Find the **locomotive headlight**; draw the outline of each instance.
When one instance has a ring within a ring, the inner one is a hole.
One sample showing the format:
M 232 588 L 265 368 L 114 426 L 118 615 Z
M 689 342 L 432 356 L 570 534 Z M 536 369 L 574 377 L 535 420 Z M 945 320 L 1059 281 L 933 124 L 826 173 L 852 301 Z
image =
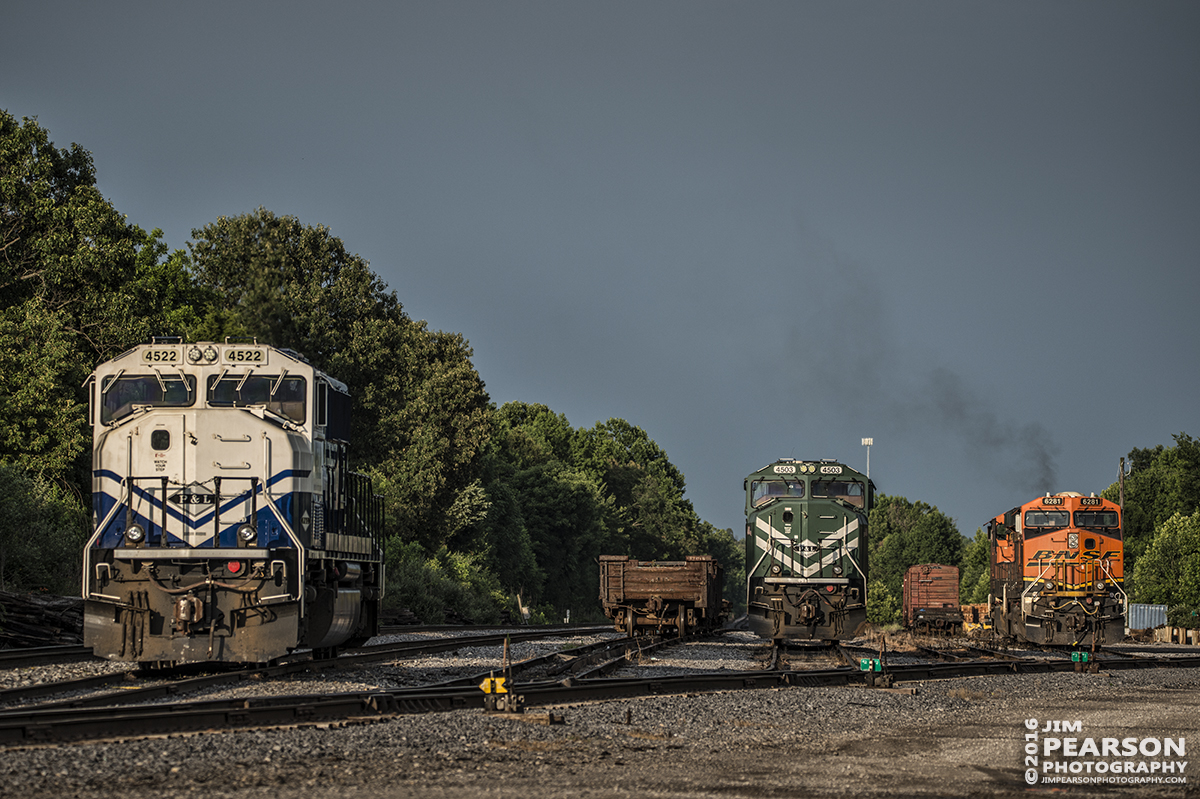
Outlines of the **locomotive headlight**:
M 844 570 L 841 564 L 835 564 L 833 567 L 833 572 L 835 576 L 841 576 Z
M 137 524 L 132 524 L 125 532 L 125 537 L 128 542 L 133 543 L 139 543 L 143 541 L 145 537 L 145 532 L 144 528 Z
M 1104 580 L 1098 580 L 1095 584 L 1095 589 L 1098 591 L 1104 591 L 1106 587 L 1106 584 Z
M 781 567 L 777 564 L 773 564 L 770 569 L 771 573 L 777 575 L 781 572 Z
M 1078 533 L 1068 533 L 1068 548 L 1073 549 L 1078 548 L 1079 544 L 1079 537 Z
M 211 363 L 217 360 L 218 354 L 216 350 L 213 346 L 209 346 L 204 349 L 203 356 L 205 361 Z
M 254 540 L 257 536 L 257 531 L 251 524 L 243 524 L 237 528 L 237 534 L 241 541 L 248 543 Z
M 189 363 L 198 364 L 203 358 L 203 353 L 199 347 L 193 346 L 187 351 L 187 359 Z

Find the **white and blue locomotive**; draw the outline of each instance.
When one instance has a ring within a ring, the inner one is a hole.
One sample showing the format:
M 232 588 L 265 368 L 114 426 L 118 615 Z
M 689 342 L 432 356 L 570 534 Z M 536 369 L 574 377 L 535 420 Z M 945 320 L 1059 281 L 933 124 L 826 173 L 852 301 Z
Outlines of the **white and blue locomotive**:
M 320 654 L 363 643 L 377 632 L 385 582 L 381 546 L 382 504 L 365 477 L 348 470 L 351 398 L 345 385 L 311 366 L 297 353 L 255 343 L 189 343 L 159 338 L 100 365 L 89 380 L 89 416 L 93 431 L 93 533 L 84 552 L 84 641 L 101 658 L 160 666 L 197 662 L 262 663 L 304 646 Z

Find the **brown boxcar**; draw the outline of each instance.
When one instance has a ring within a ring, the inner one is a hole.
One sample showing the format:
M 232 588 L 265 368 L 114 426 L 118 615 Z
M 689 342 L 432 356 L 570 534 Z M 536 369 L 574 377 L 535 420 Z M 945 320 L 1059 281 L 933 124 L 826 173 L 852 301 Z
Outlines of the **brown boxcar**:
M 934 631 L 955 632 L 962 631 L 963 619 L 959 597 L 959 569 L 953 566 L 934 564 L 913 565 L 906 571 L 903 584 L 903 605 L 904 623 L 907 628 L 919 631 Z
M 723 571 L 718 561 L 710 555 L 689 556 L 683 561 L 641 561 L 624 555 L 603 555 L 599 557 L 600 569 L 599 597 L 605 613 L 614 623 L 617 629 L 633 635 L 641 631 L 673 629 L 682 635 L 692 631 L 717 627 L 722 610 Z

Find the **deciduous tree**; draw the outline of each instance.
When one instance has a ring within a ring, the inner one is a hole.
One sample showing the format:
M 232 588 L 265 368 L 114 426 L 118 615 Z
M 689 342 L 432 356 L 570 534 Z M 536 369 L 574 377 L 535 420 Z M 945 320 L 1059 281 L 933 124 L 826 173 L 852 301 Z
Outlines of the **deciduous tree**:
M 220 297 L 223 312 L 209 319 L 225 334 L 252 336 L 275 346 L 293 348 L 349 386 L 355 403 L 351 447 L 352 457 L 360 468 L 371 468 L 387 501 L 389 522 L 404 540 L 415 540 L 434 552 L 461 528 L 462 514 L 486 513 L 486 508 L 471 506 L 483 496 L 468 490 L 479 477 L 479 462 L 492 432 L 485 386 L 470 361 L 471 350 L 461 335 L 434 331 L 406 316 L 398 299 L 372 271 L 366 260 L 351 253 L 326 227 L 305 225 L 293 216 L 278 216 L 261 208 L 250 214 L 223 218 L 194 232 L 191 252 L 199 285 Z
M 154 335 L 180 334 L 196 320 L 196 309 L 202 302 L 190 280 L 183 252 L 168 253 L 159 230 L 148 233 L 128 222 L 96 189 L 92 156 L 76 143 L 65 149 L 57 149 L 35 119 L 18 120 L 0 110 L 0 387 L 7 401 L 0 403 L 0 458 L 21 464 L 35 474 L 73 483 L 79 492 L 88 492 L 88 437 L 81 384 L 96 364 Z

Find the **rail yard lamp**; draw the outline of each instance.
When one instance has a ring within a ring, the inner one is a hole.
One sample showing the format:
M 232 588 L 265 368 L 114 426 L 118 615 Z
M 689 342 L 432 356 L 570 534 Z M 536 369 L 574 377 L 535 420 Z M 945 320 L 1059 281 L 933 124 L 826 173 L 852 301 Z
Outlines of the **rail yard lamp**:
M 870 448 L 873 443 L 873 438 L 868 437 L 861 439 L 862 445 L 867 448 L 867 464 L 866 475 L 868 479 L 868 485 L 865 492 L 869 497 L 870 491 Z M 867 509 L 869 512 L 869 498 L 867 503 Z

